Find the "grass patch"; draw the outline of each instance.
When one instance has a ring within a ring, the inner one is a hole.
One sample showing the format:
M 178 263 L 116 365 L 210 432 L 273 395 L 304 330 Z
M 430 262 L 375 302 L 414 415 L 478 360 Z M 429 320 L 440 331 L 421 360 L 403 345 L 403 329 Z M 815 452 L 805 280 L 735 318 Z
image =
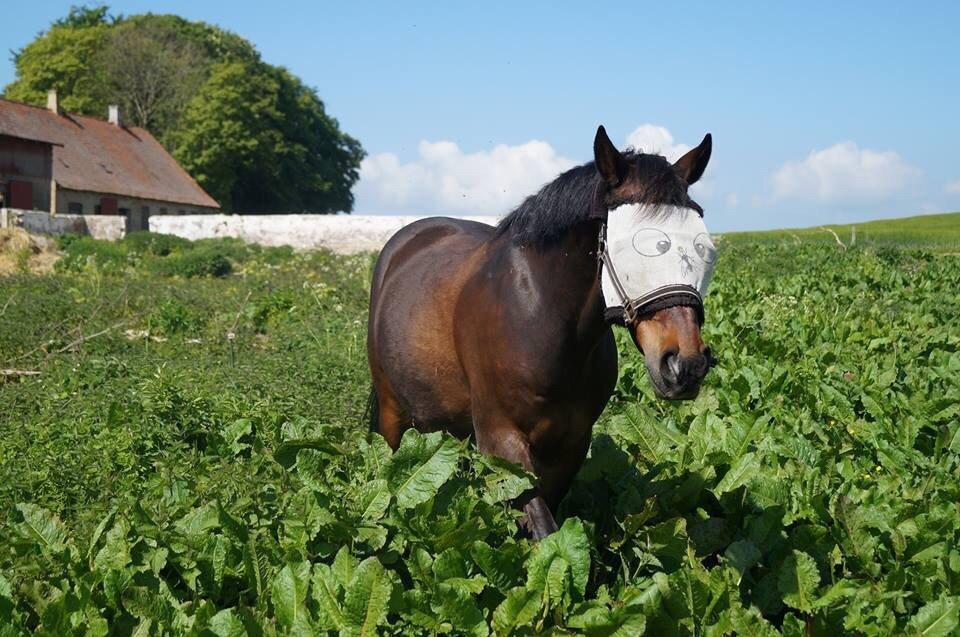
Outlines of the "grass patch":
M 846 246 L 855 239 L 856 244 L 868 246 L 912 247 L 942 251 L 960 251 L 960 212 L 884 220 L 880 220 L 851 224 L 833 224 L 812 228 L 724 233 L 724 240 L 750 242 L 798 242 L 836 245 L 836 239 L 827 229 L 833 231 Z

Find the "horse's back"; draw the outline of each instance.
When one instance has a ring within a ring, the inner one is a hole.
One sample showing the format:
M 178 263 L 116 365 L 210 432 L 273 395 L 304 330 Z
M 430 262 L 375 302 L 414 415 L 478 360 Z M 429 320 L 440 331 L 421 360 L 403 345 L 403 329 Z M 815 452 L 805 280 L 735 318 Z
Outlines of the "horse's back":
M 442 260 L 448 264 L 462 261 L 464 257 L 493 235 L 496 230 L 491 226 L 473 221 L 444 217 L 430 217 L 418 220 L 402 228 L 387 241 L 379 255 L 373 279 L 373 292 L 377 290 L 388 276 L 400 266 L 407 267 L 411 264 L 418 264 L 424 267 L 436 266 L 434 260 L 445 255 Z
M 381 251 L 373 276 L 368 334 L 368 352 L 372 373 L 379 392 L 389 388 L 405 414 L 420 427 L 428 429 L 446 428 L 457 434 L 469 435 L 471 428 L 468 384 L 456 352 L 453 325 L 454 309 L 465 281 L 472 274 L 483 257 L 484 248 L 496 230 L 482 223 L 439 217 L 421 219 L 403 228 L 390 239 Z

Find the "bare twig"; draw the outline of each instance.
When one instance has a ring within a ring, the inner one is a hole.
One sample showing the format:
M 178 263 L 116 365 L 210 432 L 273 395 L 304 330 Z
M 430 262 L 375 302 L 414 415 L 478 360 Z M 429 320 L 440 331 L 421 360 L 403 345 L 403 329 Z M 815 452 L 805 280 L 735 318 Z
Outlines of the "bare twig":
M 20 376 L 33 376 L 40 375 L 41 371 L 31 370 L 5 369 L 0 369 L 0 376 L 8 377 L 9 376 L 19 377 Z
M 82 335 L 78 338 L 56 351 L 56 353 L 62 353 L 73 348 L 74 347 L 94 338 L 101 336 L 127 323 L 131 319 L 127 319 L 98 332 L 86 336 Z
M 241 302 L 239 311 L 238 311 L 230 328 L 227 334 L 234 334 L 241 318 L 247 303 L 252 295 L 252 291 L 248 291 L 248 292 L 243 301 Z
M 839 237 L 836 232 L 829 228 L 825 227 L 820 228 L 825 231 L 830 233 L 835 239 L 837 243 L 843 250 L 847 250 L 847 246 L 843 243 Z
M 4 304 L 2 308 L 0 308 L 0 316 L 4 316 L 3 315 L 6 311 L 8 307 L 12 302 L 16 296 L 18 294 L 14 293 L 7 300 Z

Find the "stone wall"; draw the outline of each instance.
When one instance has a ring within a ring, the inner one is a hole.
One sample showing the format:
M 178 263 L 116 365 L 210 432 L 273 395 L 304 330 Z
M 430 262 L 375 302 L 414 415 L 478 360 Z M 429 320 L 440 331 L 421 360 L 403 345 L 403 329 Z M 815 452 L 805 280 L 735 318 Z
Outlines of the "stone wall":
M 117 240 L 125 237 L 127 220 L 124 216 L 86 215 L 53 215 L 43 211 L 8 209 L 0 209 L 0 227 L 20 227 L 33 234 L 55 235 L 74 234 L 88 235 L 96 239 Z
M 323 248 L 346 254 L 380 249 L 389 238 L 402 227 L 422 217 L 410 216 L 307 215 L 217 215 L 153 216 L 149 218 L 151 232 L 177 235 L 192 240 L 216 237 L 235 237 L 253 243 L 270 246 L 288 245 L 298 249 L 312 249 Z M 496 223 L 499 218 L 492 216 L 461 217 L 491 225 Z
M 125 212 L 129 218 L 128 225 L 129 231 L 148 230 L 148 217 L 155 215 L 170 215 L 203 214 L 214 213 L 215 209 L 196 206 L 116 195 L 74 190 L 62 187 L 58 187 L 56 191 L 56 212 L 62 215 L 73 214 L 94 215 L 103 198 L 108 197 L 116 199 L 118 209 Z

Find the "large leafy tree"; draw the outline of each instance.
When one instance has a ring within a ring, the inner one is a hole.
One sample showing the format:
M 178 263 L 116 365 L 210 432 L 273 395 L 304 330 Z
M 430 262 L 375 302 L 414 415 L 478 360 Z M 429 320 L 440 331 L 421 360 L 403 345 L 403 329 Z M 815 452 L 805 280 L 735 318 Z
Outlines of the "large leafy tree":
M 126 123 L 149 129 L 227 210 L 246 213 L 292 211 L 327 213 L 352 210 L 351 186 L 356 182 L 363 153 L 360 143 L 340 130 L 336 120 L 327 115 L 318 94 L 286 70 L 264 63 L 253 45 L 241 37 L 209 24 L 184 20 L 178 16 L 150 14 L 113 18 L 105 7 L 74 9 L 14 56 L 18 78 L 4 89 L 7 98 L 43 105 L 49 88 L 57 88 L 64 110 L 103 117 L 108 103 L 119 104 Z
M 209 79 L 187 106 L 175 145 L 175 155 L 210 193 L 229 208 L 258 210 L 266 212 L 296 212 L 318 210 L 350 210 L 353 201 L 350 189 L 357 178 L 359 162 L 363 154 L 358 142 L 340 131 L 337 121 L 328 116 L 316 94 L 285 70 L 259 63 L 226 62 L 215 66 Z
M 18 77 L 4 89 L 4 94 L 7 98 L 37 105 L 45 104 L 48 89 L 56 88 L 60 95 L 60 106 L 66 110 L 83 114 L 104 114 L 106 110 L 105 78 L 101 66 L 91 63 L 103 48 L 108 30 L 106 23 L 99 23 L 91 26 L 77 27 L 65 25 L 56 25 L 22 49 L 13 55 Z

